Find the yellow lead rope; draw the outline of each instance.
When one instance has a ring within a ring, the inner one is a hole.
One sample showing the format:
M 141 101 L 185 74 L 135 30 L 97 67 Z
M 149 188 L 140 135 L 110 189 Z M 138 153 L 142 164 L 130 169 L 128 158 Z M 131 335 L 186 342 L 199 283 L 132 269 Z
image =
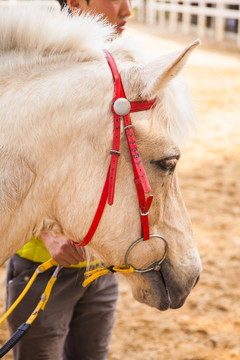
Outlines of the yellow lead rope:
M 31 278 L 22 292 L 16 300 L 0 320 L 0 324 L 8 317 L 20 302 L 26 294 L 30 288 L 37 276 L 39 274 L 47 270 L 52 267 L 57 265 L 57 266 L 46 286 L 44 291 L 39 302 L 34 310 L 25 323 L 21 324 L 16 331 L 12 336 L 0 349 L 0 358 L 2 358 L 9 350 L 13 348 L 16 344 L 29 330 L 32 324 L 38 315 L 40 310 L 44 310 L 46 304 L 49 299 L 52 288 L 54 284 L 57 279 L 58 273 L 61 270 L 62 266 L 57 264 L 53 259 L 49 259 L 48 261 L 38 266 Z M 89 277 L 83 282 L 83 286 L 85 287 L 97 278 L 109 272 L 115 272 L 130 273 L 134 272 L 134 268 L 131 266 L 121 265 L 123 266 L 111 266 L 99 268 L 86 272 L 84 275 Z
M 39 273 L 43 273 L 44 272 L 50 268 L 57 265 L 57 264 L 53 259 L 49 259 L 48 261 L 38 266 L 31 278 L 22 292 L 12 305 L 8 310 L 3 316 L 0 320 L 0 324 L 4 323 L 3 322 L 12 312 L 21 301 L 28 291 L 32 285 L 36 278 Z
M 127 267 L 126 265 L 121 265 L 119 266 L 115 266 L 103 267 L 97 268 L 87 272 L 85 272 L 84 276 L 89 276 L 83 283 L 83 287 L 85 287 L 87 286 L 93 281 L 97 278 L 108 273 L 109 272 L 113 273 L 115 272 L 128 273 L 132 273 L 134 272 L 134 268 L 131 266 Z
M 28 319 L 27 318 L 26 324 L 32 324 L 33 322 L 36 318 L 37 317 L 40 310 L 44 310 L 45 306 L 49 299 L 51 292 L 52 288 L 54 284 L 57 279 L 58 272 L 61 270 L 62 266 L 58 265 L 53 274 L 48 282 L 46 287 L 41 297 L 41 299 L 32 313 Z
M 11 337 L 0 349 L 0 359 L 13 348 L 16 344 L 30 329 L 31 325 L 38 315 L 39 311 L 43 310 L 50 296 L 51 291 L 54 284 L 57 278 L 58 272 L 61 270 L 62 266 L 56 264 L 56 263 L 52 258 L 50 260 L 42 264 L 37 268 L 32 277 L 23 291 L 18 298 L 7 312 L 1 319 L 1 324 L 15 308 L 26 294 L 29 289 L 39 273 L 41 273 L 45 271 L 53 266 L 57 265 L 56 269 L 48 282 L 46 287 L 44 291 L 38 304 L 26 322 L 22 324 L 18 327 L 16 331 Z
M 48 300 L 53 286 L 57 278 L 58 273 L 62 267 L 56 263 L 53 259 L 49 259 L 49 260 L 42 264 L 38 266 L 31 278 L 22 292 L 5 314 L 4 314 L 0 320 L 0 324 L 8 317 L 21 301 L 27 293 L 30 288 L 35 280 L 38 274 L 42 273 L 54 266 L 58 266 L 57 267 L 52 276 L 48 282 L 46 287 L 41 297 L 41 299 L 36 307 L 26 322 L 27 324 L 31 324 L 37 316 L 40 310 L 44 310 L 44 308 Z M 87 287 L 90 283 L 99 277 L 106 274 L 110 272 L 113 273 L 117 272 L 126 273 L 133 273 L 135 269 L 131 266 L 127 267 L 126 265 L 122 265 L 118 266 L 112 266 L 100 267 L 84 273 L 85 276 L 89 277 L 83 281 L 83 287 Z

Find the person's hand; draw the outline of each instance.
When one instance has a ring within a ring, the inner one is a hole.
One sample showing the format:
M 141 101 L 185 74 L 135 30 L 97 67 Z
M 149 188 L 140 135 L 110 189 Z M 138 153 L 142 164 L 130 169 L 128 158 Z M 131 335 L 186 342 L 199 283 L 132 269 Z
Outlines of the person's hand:
M 50 231 L 51 232 L 43 232 L 38 236 L 44 243 L 48 251 L 53 259 L 59 264 L 65 267 L 69 267 L 71 265 L 77 265 L 81 261 L 86 261 L 85 250 L 81 247 L 76 247 L 72 245 L 71 240 L 61 235 L 57 235 Z

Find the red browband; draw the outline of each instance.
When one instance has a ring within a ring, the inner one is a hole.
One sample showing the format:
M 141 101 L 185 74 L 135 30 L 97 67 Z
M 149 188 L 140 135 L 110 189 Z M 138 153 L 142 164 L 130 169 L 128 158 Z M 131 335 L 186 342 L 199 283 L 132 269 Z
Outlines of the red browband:
M 106 57 L 114 79 L 114 92 L 112 109 L 114 116 L 113 143 L 111 152 L 111 158 L 109 167 L 99 204 L 92 223 L 88 232 L 82 242 L 78 243 L 71 241 L 76 246 L 84 246 L 88 244 L 92 238 L 98 226 L 102 216 L 107 200 L 109 205 L 113 205 L 118 160 L 120 153 L 121 117 L 123 118 L 124 128 L 127 139 L 133 167 L 137 192 L 139 201 L 142 230 L 142 234 L 145 240 L 149 240 L 149 229 L 148 214 L 153 199 L 153 195 L 148 196 L 147 199 L 145 197 L 151 190 L 139 153 L 131 122 L 130 113 L 133 112 L 144 111 L 150 109 L 154 104 L 156 100 L 144 101 L 128 102 L 122 84 L 120 75 L 113 57 L 107 50 L 104 50 Z M 126 105 L 130 107 L 124 115 L 118 115 L 116 108 L 117 100 L 122 101 Z

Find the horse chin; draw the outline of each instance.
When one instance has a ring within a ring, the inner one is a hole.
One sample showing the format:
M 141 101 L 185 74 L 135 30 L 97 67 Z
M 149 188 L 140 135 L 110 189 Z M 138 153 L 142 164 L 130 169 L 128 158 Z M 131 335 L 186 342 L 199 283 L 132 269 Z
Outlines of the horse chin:
M 165 311 L 171 307 L 171 299 L 169 295 L 169 291 L 167 287 L 160 271 L 156 271 L 152 270 L 152 271 L 138 275 L 139 281 L 144 285 L 139 287 L 134 285 L 132 288 L 133 295 L 136 300 L 149 306 L 154 307 L 162 311 Z
M 153 270 L 146 273 L 138 274 L 138 286 L 133 285 L 132 288 L 133 295 L 136 300 L 140 302 L 156 308 L 162 311 L 164 311 L 170 308 L 175 309 L 182 307 L 185 301 L 191 290 L 195 285 L 197 281 L 199 276 L 192 277 L 186 283 L 182 284 L 177 281 L 171 273 L 170 269 L 171 265 L 167 262 L 163 264 L 160 271 Z

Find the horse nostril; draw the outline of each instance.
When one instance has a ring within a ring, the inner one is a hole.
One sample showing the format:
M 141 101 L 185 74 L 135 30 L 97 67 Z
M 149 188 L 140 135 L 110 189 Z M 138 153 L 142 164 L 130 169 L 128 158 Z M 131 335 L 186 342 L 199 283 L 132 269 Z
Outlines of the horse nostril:
M 194 288 L 197 284 L 200 278 L 200 274 L 196 279 L 194 284 L 193 287 Z

